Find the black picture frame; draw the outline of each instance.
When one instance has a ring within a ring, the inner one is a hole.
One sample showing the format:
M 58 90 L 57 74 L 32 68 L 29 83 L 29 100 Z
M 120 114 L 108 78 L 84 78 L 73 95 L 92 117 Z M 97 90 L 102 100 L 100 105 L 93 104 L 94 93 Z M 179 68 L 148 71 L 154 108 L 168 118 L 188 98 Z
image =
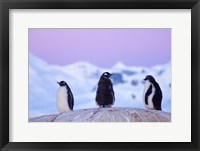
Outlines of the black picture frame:
M 174 151 L 172 150 L 181 151 L 190 151 L 188 150 L 196 151 L 200 151 L 200 131 L 199 129 L 200 125 L 200 104 L 199 100 L 200 96 L 198 92 L 200 86 L 200 82 L 199 78 L 200 72 L 199 68 L 200 66 L 200 61 L 198 60 L 200 55 L 200 4 L 199 0 L 0 0 L 0 69 L 0 136 L 0 148 L 5 151 L 10 150 L 14 151 L 15 150 L 141 150 L 153 150 Z M 51 143 L 43 142 L 42 143 L 36 142 L 33 143 L 29 142 L 9 142 L 9 9 L 191 9 L 191 45 L 192 54 L 191 63 L 191 78 L 191 91 L 192 97 L 191 120 L 191 135 L 192 137 L 191 142 L 164 142 L 166 143 L 154 142 L 155 143 L 147 142 L 132 143 L 124 142 L 95 142 L 93 143 L 89 142 L 85 143 L 77 142 L 70 143 L 68 142 L 64 143 L 58 142 Z

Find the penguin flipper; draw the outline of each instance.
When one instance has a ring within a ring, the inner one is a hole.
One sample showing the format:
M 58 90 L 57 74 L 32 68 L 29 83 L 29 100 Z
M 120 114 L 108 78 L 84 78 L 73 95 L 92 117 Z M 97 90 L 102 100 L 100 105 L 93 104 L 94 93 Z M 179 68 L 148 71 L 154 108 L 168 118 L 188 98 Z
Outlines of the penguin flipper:
M 148 105 L 148 97 L 152 92 L 152 85 L 150 85 L 146 93 L 145 94 L 145 104 Z
M 161 106 L 162 98 L 162 92 L 160 87 L 158 83 L 156 81 L 154 84 L 156 88 L 156 94 L 154 96 L 152 102 L 153 100 L 154 108 L 157 110 L 162 110 Z
M 73 110 L 74 102 L 73 94 L 72 93 L 70 89 L 68 92 L 68 101 L 69 107 L 72 111 Z
M 99 82 L 96 94 L 96 99 L 95 97 L 96 102 L 98 105 L 103 107 L 104 103 L 103 104 L 104 97 L 104 93 L 105 89 L 104 91 L 105 87 L 102 86 L 100 82 Z
M 113 105 L 115 101 L 115 96 L 114 91 L 112 86 L 111 89 L 112 101 L 113 99 L 112 104 Z

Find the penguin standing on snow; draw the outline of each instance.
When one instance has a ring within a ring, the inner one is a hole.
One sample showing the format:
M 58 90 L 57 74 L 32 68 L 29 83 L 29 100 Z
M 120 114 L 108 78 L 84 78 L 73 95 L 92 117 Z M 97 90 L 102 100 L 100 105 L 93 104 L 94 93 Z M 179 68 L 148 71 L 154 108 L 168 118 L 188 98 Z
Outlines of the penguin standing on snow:
M 62 82 L 57 82 L 60 86 L 58 90 L 57 97 L 57 107 L 59 112 L 62 113 L 66 112 L 71 111 L 73 110 L 74 102 L 73 94 L 72 94 L 71 90 L 68 85 L 65 81 L 60 81 Z
M 96 94 L 96 103 L 101 107 L 110 107 L 114 104 L 115 98 L 114 94 L 113 85 L 110 79 L 109 79 L 112 74 L 111 74 L 108 72 L 104 72 L 101 76 L 99 82 L 98 81 L 98 86 Z
M 162 110 L 161 107 L 162 97 L 162 93 L 161 89 L 159 85 L 155 80 L 153 76 L 149 75 L 147 75 L 144 80 L 145 82 L 145 84 L 143 96 L 143 100 L 146 108 L 150 109 L 161 110 Z

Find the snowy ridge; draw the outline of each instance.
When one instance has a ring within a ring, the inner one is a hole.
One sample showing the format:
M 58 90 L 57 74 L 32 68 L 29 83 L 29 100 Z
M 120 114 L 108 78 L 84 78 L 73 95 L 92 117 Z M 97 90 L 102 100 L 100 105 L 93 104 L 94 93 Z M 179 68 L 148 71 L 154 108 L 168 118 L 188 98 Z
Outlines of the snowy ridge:
M 163 93 L 162 109 L 167 112 L 171 112 L 171 63 L 156 66 L 151 68 L 141 67 L 133 67 L 127 66 L 119 62 L 113 66 L 109 69 L 100 68 L 87 62 L 79 62 L 65 66 L 61 67 L 61 66 L 50 65 L 45 62 L 32 54 L 29 54 L 29 117 L 41 116 L 41 115 L 58 113 L 56 106 L 56 101 L 58 85 L 56 82 L 63 80 L 67 82 L 71 89 L 74 95 L 75 101 L 74 110 L 81 109 L 92 108 L 96 108 L 95 98 L 97 85 L 100 76 L 103 72 L 108 71 L 115 74 L 112 78 L 114 91 L 115 91 L 115 103 L 113 107 L 123 107 L 144 108 L 142 97 L 144 87 L 143 80 L 146 75 L 149 74 L 153 75 L 158 83 L 159 83 Z

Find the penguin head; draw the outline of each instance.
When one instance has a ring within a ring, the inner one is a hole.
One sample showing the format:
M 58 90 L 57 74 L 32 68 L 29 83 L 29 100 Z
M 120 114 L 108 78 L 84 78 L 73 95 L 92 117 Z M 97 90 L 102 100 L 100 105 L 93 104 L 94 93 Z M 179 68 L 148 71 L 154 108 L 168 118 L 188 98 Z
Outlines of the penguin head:
M 110 78 L 110 77 L 112 74 L 108 72 L 104 72 L 101 77 L 104 78 Z
M 148 81 L 147 80 L 151 82 L 154 82 L 155 80 L 153 76 L 149 75 L 147 75 L 144 80 L 144 81 Z
M 66 86 L 68 84 L 64 81 L 59 81 L 61 82 L 56 82 L 61 86 Z

